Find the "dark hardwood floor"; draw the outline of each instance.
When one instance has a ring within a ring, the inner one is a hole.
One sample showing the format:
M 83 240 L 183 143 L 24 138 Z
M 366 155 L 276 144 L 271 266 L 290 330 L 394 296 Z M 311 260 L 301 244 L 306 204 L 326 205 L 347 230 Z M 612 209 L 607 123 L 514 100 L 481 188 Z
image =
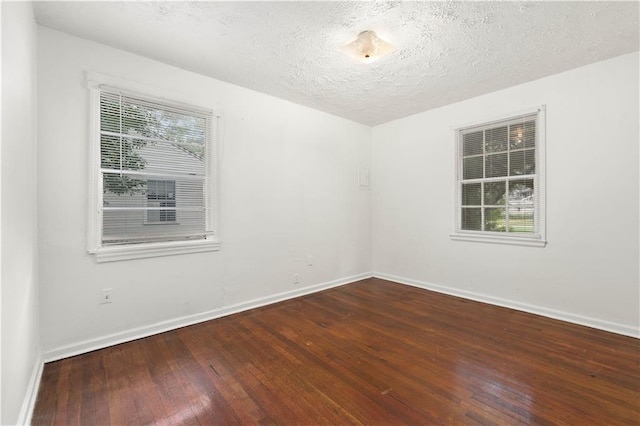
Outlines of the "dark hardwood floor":
M 210 424 L 364 424 L 385 425 L 408 424 L 528 424 L 613 425 L 640 424 L 640 340 L 515 311 L 431 292 L 377 279 L 371 279 L 55 362 L 45 365 L 32 424 L 87 425 Z

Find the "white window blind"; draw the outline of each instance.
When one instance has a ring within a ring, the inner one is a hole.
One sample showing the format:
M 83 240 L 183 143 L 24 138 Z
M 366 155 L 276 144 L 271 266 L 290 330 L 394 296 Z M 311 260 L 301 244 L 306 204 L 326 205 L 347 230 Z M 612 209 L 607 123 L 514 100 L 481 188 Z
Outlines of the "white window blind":
M 102 223 L 101 242 L 102 247 L 125 244 L 206 239 L 212 233 L 208 221 L 208 151 L 210 143 L 212 112 L 154 100 L 108 88 L 101 88 L 99 92 L 100 173 L 99 182 L 101 197 L 99 209 Z
M 540 128 L 539 111 L 506 119 L 460 129 L 457 132 L 457 153 L 458 151 L 456 233 L 461 234 L 482 235 L 480 234 L 508 237 L 541 238 L 542 230 L 541 197 L 543 193 L 539 161 L 540 155 Z

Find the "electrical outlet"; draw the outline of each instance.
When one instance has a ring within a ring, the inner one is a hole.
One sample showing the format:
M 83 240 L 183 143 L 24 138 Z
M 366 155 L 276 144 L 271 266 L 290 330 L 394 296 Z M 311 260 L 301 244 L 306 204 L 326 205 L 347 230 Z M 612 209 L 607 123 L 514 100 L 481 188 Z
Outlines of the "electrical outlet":
M 107 304 L 112 303 L 112 295 L 113 289 L 111 288 L 104 288 L 106 289 L 102 289 L 101 305 L 102 304 Z
M 309 255 L 307 257 L 307 266 L 313 266 L 313 256 Z
M 299 284 L 299 273 L 294 273 L 293 276 L 293 284 Z

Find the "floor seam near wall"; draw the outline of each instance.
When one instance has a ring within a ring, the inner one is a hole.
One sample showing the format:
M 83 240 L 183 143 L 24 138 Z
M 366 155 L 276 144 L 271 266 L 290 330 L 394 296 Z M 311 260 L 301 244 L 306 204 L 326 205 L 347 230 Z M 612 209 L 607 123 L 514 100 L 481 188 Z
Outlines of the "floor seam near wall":
M 530 313 L 575 324 L 581 325 L 614 333 L 636 338 L 640 338 L 640 330 L 635 327 L 623 324 L 575 314 L 510 300 L 445 286 L 427 282 L 374 271 L 372 275 L 377 278 L 383 279 L 432 291 L 466 299 Z
M 179 328 L 203 322 L 240 312 L 268 305 L 282 301 L 310 294 L 372 277 L 371 271 L 298 289 L 292 290 L 228 306 L 224 306 L 205 312 L 181 317 L 127 330 L 50 349 L 44 351 L 42 357 L 45 363 L 73 356 L 157 334 Z

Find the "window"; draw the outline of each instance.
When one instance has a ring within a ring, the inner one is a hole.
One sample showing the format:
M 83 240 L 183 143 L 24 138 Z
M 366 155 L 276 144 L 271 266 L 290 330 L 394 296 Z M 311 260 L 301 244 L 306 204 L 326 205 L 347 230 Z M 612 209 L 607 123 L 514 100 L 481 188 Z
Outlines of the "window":
M 176 205 L 175 190 L 175 180 L 147 180 L 147 206 L 149 209 L 147 212 L 147 224 L 162 223 L 176 223 L 176 213 L 175 209 Z M 172 208 L 170 209 L 162 209 L 164 208 Z
M 502 120 L 460 128 L 456 132 L 457 165 L 456 188 L 456 222 L 452 239 L 539 246 L 545 246 L 544 199 L 544 106 L 533 111 Z
M 90 213 L 89 240 L 89 251 L 97 256 L 97 261 L 107 261 L 214 250 L 220 247 L 215 238 L 215 224 L 214 203 L 215 198 L 213 140 L 216 119 L 212 111 L 146 96 L 103 85 L 97 85 L 92 90 L 94 113 L 92 159 L 94 179 L 91 196 L 94 213 Z

